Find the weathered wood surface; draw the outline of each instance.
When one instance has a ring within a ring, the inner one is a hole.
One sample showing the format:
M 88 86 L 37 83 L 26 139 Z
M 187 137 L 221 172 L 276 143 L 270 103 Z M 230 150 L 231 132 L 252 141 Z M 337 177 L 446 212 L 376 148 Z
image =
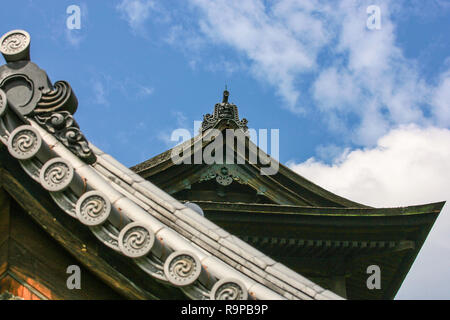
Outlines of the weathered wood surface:
M 21 280 L 20 282 L 15 278 L 13 278 L 10 274 L 6 274 L 4 277 L 0 278 L 0 300 L 4 299 L 9 300 L 39 300 L 46 299 L 46 297 L 39 294 L 35 294 L 36 292 L 29 285 L 24 283 Z
M 48 298 L 57 299 L 120 299 L 119 295 L 93 275 L 90 271 L 85 268 L 73 257 L 68 253 L 35 223 L 17 204 L 13 202 L 11 208 L 11 221 L 9 247 L 9 269 L 15 274 L 22 274 L 21 279 L 28 281 L 29 279 L 40 284 L 40 287 L 46 287 L 51 294 Z M 69 276 L 66 272 L 68 265 L 79 265 L 81 270 L 81 290 L 69 290 L 66 285 L 66 281 Z M 46 292 L 41 292 L 45 295 L 48 296 Z
M 9 233 L 9 203 L 10 203 L 8 194 L 5 192 L 3 188 L 0 188 L 0 246 L 8 239 Z M 1 184 L 1 179 L 0 182 Z
M 0 277 L 7 271 L 8 265 L 8 241 L 4 241 L 1 245 L 0 243 Z

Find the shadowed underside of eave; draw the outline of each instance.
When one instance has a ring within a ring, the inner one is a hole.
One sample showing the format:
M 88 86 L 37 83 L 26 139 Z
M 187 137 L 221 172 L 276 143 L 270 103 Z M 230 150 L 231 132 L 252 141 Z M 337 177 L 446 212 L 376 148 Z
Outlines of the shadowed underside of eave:
M 321 278 L 342 273 L 346 278 L 348 299 L 393 299 L 410 269 L 445 202 L 397 208 L 315 208 L 273 205 L 228 204 L 209 202 L 198 202 L 203 209 L 206 217 L 231 232 L 258 249 L 325 287 L 327 285 L 321 282 Z M 382 271 L 382 290 L 368 290 L 366 285 L 367 275 L 366 268 L 370 265 L 378 265 Z

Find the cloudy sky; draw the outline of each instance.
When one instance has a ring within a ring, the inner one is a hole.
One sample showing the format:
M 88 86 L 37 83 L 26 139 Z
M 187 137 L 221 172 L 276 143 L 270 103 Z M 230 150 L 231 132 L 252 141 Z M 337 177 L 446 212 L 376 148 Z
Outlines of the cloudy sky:
M 230 100 L 239 106 L 240 116 L 249 119 L 249 127 L 257 129 L 280 129 L 280 161 L 307 178 L 340 195 L 373 206 L 398 206 L 450 200 L 450 129 L 450 0 L 372 0 L 368 1 L 256 0 L 199 0 L 31 1 L 17 0 L 4 3 L 0 12 L 0 33 L 19 28 L 26 29 L 32 35 L 32 59 L 47 71 L 53 81 L 67 79 L 75 90 L 80 103 L 77 118 L 88 139 L 130 167 L 174 146 L 169 136 L 177 127 L 194 131 L 194 121 L 201 120 L 203 114 L 212 112 L 226 84 L 231 92 Z M 450 262 L 450 209 L 446 205 L 397 296 L 401 299 L 450 299 Z M 67 7 L 77 5 L 81 13 L 80 29 L 67 29 Z M 380 11 L 379 20 L 373 9 L 374 5 Z

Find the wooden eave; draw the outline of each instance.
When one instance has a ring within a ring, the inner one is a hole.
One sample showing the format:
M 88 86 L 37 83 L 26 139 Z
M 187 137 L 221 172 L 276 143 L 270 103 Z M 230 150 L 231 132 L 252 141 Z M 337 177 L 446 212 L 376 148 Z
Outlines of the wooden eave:
M 255 247 L 292 268 L 316 280 L 313 275 L 319 271 L 327 272 L 329 266 L 345 264 L 344 268 L 351 269 L 351 275 L 347 275 L 347 286 L 348 298 L 371 299 L 393 299 L 414 261 L 445 202 L 394 208 L 343 208 L 291 206 L 286 205 L 232 203 L 222 203 L 207 201 L 200 201 L 196 203 L 201 206 L 207 218 L 221 226 Z M 383 271 L 383 285 L 381 291 L 368 291 L 365 285 L 367 274 L 361 267 L 377 263 Z M 330 274 L 340 272 L 333 269 Z
M 253 175 L 255 183 L 247 184 L 255 190 L 262 186 L 270 186 L 271 192 L 264 194 L 276 204 L 268 204 L 204 201 L 200 198 L 193 201 L 203 209 L 207 218 L 270 256 L 281 261 L 298 272 L 309 275 L 308 270 L 295 267 L 302 261 L 321 261 L 326 264 L 338 263 L 334 259 L 339 256 L 348 256 L 354 264 L 353 276 L 348 278 L 349 298 L 372 299 L 390 299 L 394 298 L 416 257 L 445 202 L 394 208 L 374 208 L 354 202 L 336 195 L 320 187 L 279 163 L 279 172 L 272 176 L 262 176 L 257 174 L 260 166 L 248 163 L 248 157 L 241 155 L 246 158 L 246 163 L 241 165 L 242 170 Z M 171 160 L 172 149 L 131 168 L 135 172 L 158 185 L 167 192 L 174 195 L 187 185 L 196 183 L 208 165 L 176 165 Z M 385 273 L 383 290 L 369 292 L 365 286 L 366 272 L 357 268 L 368 263 L 381 265 Z M 203 137 L 199 135 L 184 143 L 184 147 L 199 148 L 199 144 L 194 143 Z M 228 126 L 223 123 L 216 128 L 223 131 Z M 314 262 L 310 271 L 317 271 L 322 266 L 314 266 Z M 202 148 L 209 144 L 209 141 L 203 141 Z M 246 144 L 246 154 L 250 148 Z
M 376 208 L 367 207 L 365 208 L 351 208 L 329 207 L 307 206 L 286 205 L 274 204 L 264 204 L 224 202 L 204 201 L 200 201 L 203 210 L 210 211 L 233 212 L 233 213 L 244 212 L 254 214 L 277 215 L 286 214 L 284 215 L 309 216 L 337 216 L 348 217 L 352 216 L 364 218 L 370 216 L 390 217 L 391 216 L 405 216 L 427 214 L 439 214 L 446 201 L 433 203 L 400 207 Z M 280 222 L 283 220 L 274 217 L 275 222 Z

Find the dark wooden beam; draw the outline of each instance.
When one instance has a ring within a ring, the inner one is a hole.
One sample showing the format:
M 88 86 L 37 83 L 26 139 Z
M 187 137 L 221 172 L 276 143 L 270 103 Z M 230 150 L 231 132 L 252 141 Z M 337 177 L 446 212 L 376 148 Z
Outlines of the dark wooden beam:
M 3 169 L 0 168 L 0 277 L 7 270 L 8 266 L 8 242 L 10 230 L 10 200 L 8 195 L 2 187 L 1 185 L 3 180 Z
M 11 208 L 9 251 L 8 261 L 10 274 L 14 274 L 20 281 L 30 285 L 43 295 L 49 299 L 85 299 L 89 300 L 104 299 L 112 300 L 124 298 L 113 290 L 96 277 L 57 243 L 36 223 L 28 216 L 18 204 L 12 201 Z M 72 265 L 77 265 L 80 269 L 81 290 L 76 289 L 70 290 L 67 286 L 66 282 L 68 277 L 67 268 Z
M 346 275 L 336 275 L 331 277 L 330 277 L 329 281 L 330 285 L 330 290 L 331 290 L 337 294 L 344 298 L 347 298 L 346 279 Z

